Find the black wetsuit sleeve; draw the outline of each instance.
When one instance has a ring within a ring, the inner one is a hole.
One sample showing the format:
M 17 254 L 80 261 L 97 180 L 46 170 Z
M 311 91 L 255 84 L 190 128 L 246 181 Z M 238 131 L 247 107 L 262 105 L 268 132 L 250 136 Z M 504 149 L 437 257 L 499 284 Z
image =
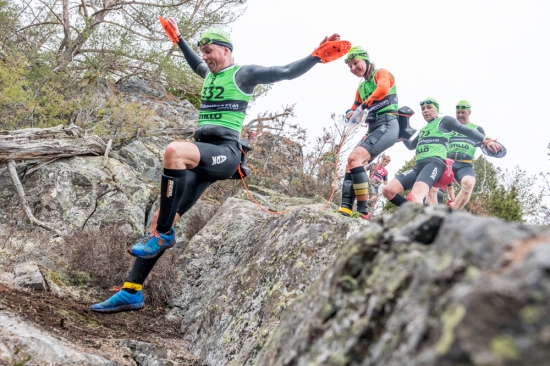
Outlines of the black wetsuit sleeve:
M 454 131 L 471 138 L 481 143 L 485 139 L 485 135 L 481 133 L 475 129 L 471 129 L 463 125 L 454 118 L 449 116 L 444 116 L 441 121 L 439 127 L 442 132 L 446 133 Z
M 191 68 L 195 73 L 203 78 L 205 78 L 209 71 L 209 70 L 206 64 L 196 52 L 188 45 L 184 39 L 180 36 L 178 39 L 178 45 L 182 52 L 187 62 Z
M 486 134 L 484 130 L 481 126 L 477 126 L 477 127 L 476 129 L 482 134 L 486 136 Z
M 403 143 L 409 150 L 413 150 L 416 149 L 418 143 L 419 135 L 415 135 L 417 136 L 413 139 L 411 139 L 403 141 Z
M 241 67 L 237 72 L 235 76 L 236 83 L 244 93 L 251 94 L 256 86 L 260 84 L 269 84 L 280 81 L 294 79 L 304 74 L 321 61 L 319 58 L 309 55 L 307 57 L 283 66 L 279 66 L 267 67 L 255 65 L 246 65 Z

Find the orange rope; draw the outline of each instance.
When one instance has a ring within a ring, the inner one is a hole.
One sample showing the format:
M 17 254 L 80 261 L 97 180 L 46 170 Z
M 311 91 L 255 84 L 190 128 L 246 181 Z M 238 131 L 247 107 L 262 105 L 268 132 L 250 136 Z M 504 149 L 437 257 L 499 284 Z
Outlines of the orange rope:
M 268 209 L 264 207 L 259 203 L 258 203 L 252 195 L 247 186 L 244 179 L 244 174 L 242 173 L 240 165 L 239 164 L 238 170 L 240 177 L 244 187 L 245 188 L 248 195 L 255 204 L 266 213 L 277 215 L 281 215 L 289 212 L 293 210 L 275 211 L 271 211 Z M 244 150 L 243 153 L 244 155 Z

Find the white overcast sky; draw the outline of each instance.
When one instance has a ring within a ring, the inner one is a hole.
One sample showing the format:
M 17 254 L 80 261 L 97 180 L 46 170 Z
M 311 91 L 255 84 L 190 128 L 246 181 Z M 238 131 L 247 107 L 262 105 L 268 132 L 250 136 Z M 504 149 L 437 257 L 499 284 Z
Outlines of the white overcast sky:
M 245 14 L 230 27 L 234 45 L 234 58 L 237 64 L 283 65 L 303 57 L 312 52 L 324 36 L 337 32 L 345 40 L 365 48 L 376 66 L 388 69 L 395 76 L 400 106 L 407 105 L 417 112 L 410 122 L 417 130 L 425 124 L 420 112 L 419 101 L 430 96 L 439 101 L 442 114 L 455 115 L 455 104 L 464 98 L 472 104 L 471 122 L 481 125 L 490 137 L 497 138 L 506 146 L 508 153 L 504 159 L 491 159 L 498 167 L 509 168 L 519 165 L 531 175 L 550 170 L 547 146 L 550 142 L 550 91 L 549 51 L 550 33 L 550 1 L 546 0 L 475 0 L 457 1 L 435 0 L 278 0 L 274 1 L 248 0 L 248 8 Z M 270 93 L 249 109 L 247 120 L 254 118 L 260 112 L 281 110 L 281 106 L 296 103 L 295 121 L 306 127 L 311 141 L 322 132 L 322 126 L 329 126 L 331 112 L 341 113 L 351 106 L 360 79 L 351 74 L 343 59 L 327 64 L 320 64 L 298 79 L 276 83 Z M 392 157 L 390 176 L 414 154 L 399 143 L 387 151 Z

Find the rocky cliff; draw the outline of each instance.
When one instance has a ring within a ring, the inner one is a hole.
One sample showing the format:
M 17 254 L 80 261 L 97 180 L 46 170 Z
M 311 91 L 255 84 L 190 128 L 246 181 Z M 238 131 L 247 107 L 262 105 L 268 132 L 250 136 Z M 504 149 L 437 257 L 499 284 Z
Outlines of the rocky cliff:
M 60 159 L 41 166 L 34 160 L 16 165 L 32 214 L 64 231 L 63 238 L 31 225 L 21 210 L 16 191 L 4 168 L 0 175 L 0 364 L 167 365 L 544 365 L 550 357 L 550 231 L 439 208 L 406 205 L 393 214 L 365 222 L 336 215 L 332 206 L 321 210 L 323 201 L 291 197 L 262 186 L 251 186 L 251 195 L 269 210 L 288 212 L 276 216 L 260 210 L 242 189 L 222 203 L 204 197 L 177 224 L 178 245 L 162 258 L 146 285 L 147 309 L 138 312 L 107 315 L 92 314 L 89 305 L 110 295 L 107 288 L 122 283 L 132 260 L 125 252 L 126 246 L 146 231 L 157 204 L 163 150 L 172 136 L 143 136 L 122 143 L 104 168 L 102 156 L 80 156 Z M 190 127 L 192 112 L 178 111 L 178 101 L 164 101 L 137 82 L 127 88 L 127 97 L 168 115 L 181 113 L 179 129 Z M 298 149 L 289 155 L 289 165 L 296 165 Z M 167 301 L 157 301 L 160 281 Z

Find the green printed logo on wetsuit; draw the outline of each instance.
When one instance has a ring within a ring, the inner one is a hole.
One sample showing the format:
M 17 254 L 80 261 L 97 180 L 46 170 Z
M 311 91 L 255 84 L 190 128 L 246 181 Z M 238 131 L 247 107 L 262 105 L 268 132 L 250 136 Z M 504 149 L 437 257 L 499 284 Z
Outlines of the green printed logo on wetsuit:
M 459 133 L 452 131 L 450 138 L 448 152 L 448 157 L 454 158 L 456 153 L 467 155 L 469 158 L 474 159 L 476 147 L 477 142 L 466 136 Z M 473 130 L 475 130 L 478 126 L 472 123 L 469 123 L 463 126 L 465 126 Z
M 444 133 L 439 130 L 439 125 L 442 118 L 436 118 L 419 131 L 419 138 L 416 150 L 416 161 L 432 157 L 438 157 L 445 161 L 447 151 L 448 137 L 451 133 Z
M 231 129 L 241 133 L 243 123 L 248 103 L 251 99 L 251 95 L 244 94 L 235 83 L 234 77 L 235 73 L 239 70 L 240 66 L 235 65 L 224 70 L 217 74 L 209 73 L 206 77 L 203 86 L 201 96 L 201 104 L 198 123 L 199 127 L 205 124 L 217 125 Z
M 375 120 L 384 114 L 391 112 L 397 112 L 398 108 L 398 99 L 396 89 L 396 84 L 394 83 L 393 87 L 389 90 L 388 95 L 379 101 L 374 102 L 369 109 L 369 114 L 367 120 L 371 122 Z M 378 69 L 373 72 L 373 76 L 368 81 L 366 80 L 359 85 L 359 93 L 362 100 L 365 101 L 374 91 L 377 87 L 374 76 L 378 70 Z M 393 75 L 394 74 L 390 74 L 395 79 Z

